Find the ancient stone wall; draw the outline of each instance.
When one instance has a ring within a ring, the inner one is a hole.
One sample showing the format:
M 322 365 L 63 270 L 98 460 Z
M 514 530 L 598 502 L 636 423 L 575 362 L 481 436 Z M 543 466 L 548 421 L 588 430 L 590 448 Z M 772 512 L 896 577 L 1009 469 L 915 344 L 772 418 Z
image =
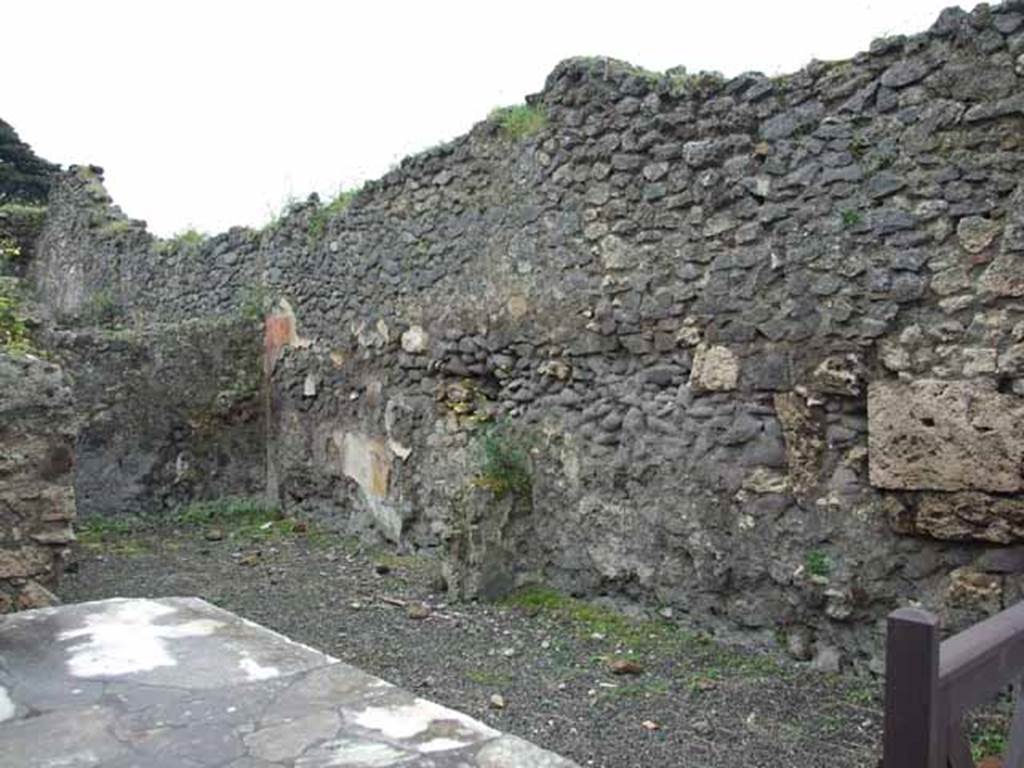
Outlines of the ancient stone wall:
M 54 195 L 64 203 L 44 230 L 37 282 L 49 305 L 72 316 L 113 285 L 117 309 L 143 325 L 187 313 L 230 316 L 253 302 L 275 304 L 264 334 L 269 376 L 269 488 L 289 509 L 305 509 L 399 544 L 444 552 L 454 592 L 493 595 L 531 578 L 580 592 L 631 595 L 687 613 L 693 622 L 787 646 L 794 655 L 833 665 L 839 648 L 851 659 L 878 662 L 882 618 L 892 607 L 915 600 L 941 611 L 952 628 L 1019 598 L 1022 446 L 1018 415 L 1024 393 L 1024 181 L 1024 4 L 945 12 L 927 34 L 881 39 L 851 61 L 816 63 L 785 77 L 655 74 L 607 59 L 569 59 L 529 101 L 529 130 L 499 114 L 450 144 L 420 154 L 362 190 L 345 210 L 311 199 L 259 234 L 238 229 L 204 243 L 160 245 L 112 211 L 98 193 L 83 208 L 80 195 L 93 182 L 67 174 Z
M 265 442 L 259 338 L 251 320 L 228 322 L 192 320 L 171 327 L 161 326 L 140 330 L 97 328 L 58 332 L 49 337 L 50 352 L 73 374 L 75 397 L 80 406 L 80 425 L 76 441 L 77 462 L 75 484 L 79 517 L 86 518 L 99 515 L 158 515 L 197 500 L 262 494 L 265 486 Z
M 159 241 L 148 233 L 143 222 L 127 218 L 112 202 L 104 187 L 101 167 L 73 166 L 57 178 L 46 209 L 45 223 L 26 272 L 49 328 L 42 343 L 70 372 L 81 416 L 76 445 L 78 459 L 75 480 L 79 515 L 85 518 L 96 515 L 158 514 L 193 501 L 229 496 L 260 496 L 265 490 L 265 411 L 259 327 L 262 300 L 253 259 L 255 234 L 239 229 L 215 238 L 188 237 Z
M 233 321 L 241 314 L 253 315 L 261 300 L 262 269 L 257 249 L 260 234 L 240 228 L 208 239 L 194 232 L 162 241 L 147 233 L 144 222 L 128 218 L 111 200 L 103 184 L 103 170 L 96 166 L 73 166 L 58 177 L 49 199 L 46 226 L 42 233 L 29 275 L 42 302 L 60 326 L 77 327 L 118 324 L 143 325 L 178 322 L 184 319 L 218 317 Z
M 68 383 L 59 367 L 38 357 L 33 339 L 34 321 L 21 281 L 31 261 L 45 217 L 45 204 L 57 167 L 37 157 L 6 122 L 0 121 L 0 613 L 18 609 L 43 607 L 55 599 L 48 589 L 58 578 L 67 546 L 74 539 L 70 524 L 75 515 L 72 466 L 76 416 Z
M 37 608 L 49 604 L 54 598 L 47 588 L 53 586 L 62 569 L 62 556 L 73 537 L 71 526 L 75 513 L 72 473 L 75 416 L 70 388 L 60 369 L 51 363 L 25 356 L 12 356 L 0 351 L 0 614 L 12 609 Z

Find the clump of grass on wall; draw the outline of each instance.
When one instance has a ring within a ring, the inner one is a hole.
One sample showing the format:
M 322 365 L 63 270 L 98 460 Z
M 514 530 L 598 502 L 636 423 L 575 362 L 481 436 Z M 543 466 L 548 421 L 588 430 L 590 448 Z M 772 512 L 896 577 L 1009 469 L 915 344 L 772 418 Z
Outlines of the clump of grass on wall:
M 30 346 L 26 324 L 18 311 L 18 303 L 16 297 L 0 291 L 0 350 L 15 354 L 23 354 L 30 351 Z
M 537 134 L 547 126 L 547 116 L 541 107 L 523 104 L 497 108 L 490 113 L 489 119 L 496 122 L 505 136 L 511 139 L 516 140 Z
M 309 235 L 314 238 L 318 238 L 323 235 L 330 219 L 346 210 L 361 189 L 358 187 L 340 190 L 336 196 L 326 204 L 320 207 L 311 215 L 309 223 Z
M 831 561 L 826 553 L 819 551 L 809 551 L 805 557 L 805 564 L 806 570 L 811 576 L 823 578 L 828 577 L 832 570 Z
M 478 433 L 475 448 L 478 454 L 479 470 L 475 481 L 477 485 L 490 491 L 498 498 L 513 495 L 528 499 L 532 492 L 532 480 L 529 453 L 529 444 L 525 437 L 506 422 L 497 422 L 486 426 Z
M 22 251 L 17 242 L 10 238 L 0 236 L 0 273 L 9 265 L 19 261 L 22 257 Z
M 162 252 L 183 251 L 196 252 L 208 237 L 205 233 L 199 231 L 193 228 L 188 228 L 174 234 L 169 238 L 159 241 L 156 246 L 158 250 Z

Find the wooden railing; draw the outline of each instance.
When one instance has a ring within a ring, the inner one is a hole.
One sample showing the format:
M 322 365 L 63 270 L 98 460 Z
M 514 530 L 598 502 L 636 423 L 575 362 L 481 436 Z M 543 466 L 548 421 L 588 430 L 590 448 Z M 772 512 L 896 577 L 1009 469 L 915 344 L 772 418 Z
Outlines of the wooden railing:
M 1018 682 L 1024 672 L 1024 606 L 1022 602 L 940 643 L 938 618 L 925 611 L 911 607 L 894 611 L 888 619 L 886 671 L 886 693 L 883 756 L 883 768 L 973 768 L 974 764 L 962 723 L 965 712 L 996 697 L 998 693 L 1014 683 L 1015 695 L 1019 694 Z M 1024 708 L 1019 697 L 1015 704 L 1006 753 L 1003 757 L 1003 768 L 1024 768 Z

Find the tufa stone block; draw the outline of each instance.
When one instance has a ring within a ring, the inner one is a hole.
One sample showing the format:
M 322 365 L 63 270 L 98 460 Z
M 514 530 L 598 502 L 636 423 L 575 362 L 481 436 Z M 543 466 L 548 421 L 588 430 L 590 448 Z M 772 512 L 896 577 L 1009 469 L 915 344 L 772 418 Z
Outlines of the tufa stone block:
M 1024 461 L 1024 405 L 1019 397 L 997 393 L 994 383 L 985 380 L 971 381 L 920 380 L 912 382 L 874 382 L 868 392 L 869 462 L 871 484 L 882 489 L 1015 492 L 1022 488 L 1021 468 Z
M 692 388 L 698 391 L 730 391 L 736 389 L 739 376 L 739 361 L 731 350 L 722 346 L 712 346 L 701 344 L 696 349 L 691 373 L 690 384 Z
M 774 404 L 776 414 L 781 424 L 785 442 L 789 478 L 794 493 L 800 496 L 808 494 L 818 483 L 820 479 L 825 448 L 821 409 L 816 409 L 810 406 L 805 397 L 795 392 L 775 393 Z

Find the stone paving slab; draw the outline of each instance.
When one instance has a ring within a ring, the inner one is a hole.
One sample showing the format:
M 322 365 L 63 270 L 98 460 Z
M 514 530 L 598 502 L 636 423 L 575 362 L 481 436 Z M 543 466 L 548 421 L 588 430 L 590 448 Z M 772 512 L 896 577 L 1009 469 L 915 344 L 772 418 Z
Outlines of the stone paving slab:
M 333 658 L 193 597 L 158 599 L 114 599 L 25 612 L 0 618 L 0 766 L 27 768 L 365 768 L 389 766 L 439 768 L 572 768 L 575 764 L 513 736 L 505 735 L 465 715 L 418 697 Z

